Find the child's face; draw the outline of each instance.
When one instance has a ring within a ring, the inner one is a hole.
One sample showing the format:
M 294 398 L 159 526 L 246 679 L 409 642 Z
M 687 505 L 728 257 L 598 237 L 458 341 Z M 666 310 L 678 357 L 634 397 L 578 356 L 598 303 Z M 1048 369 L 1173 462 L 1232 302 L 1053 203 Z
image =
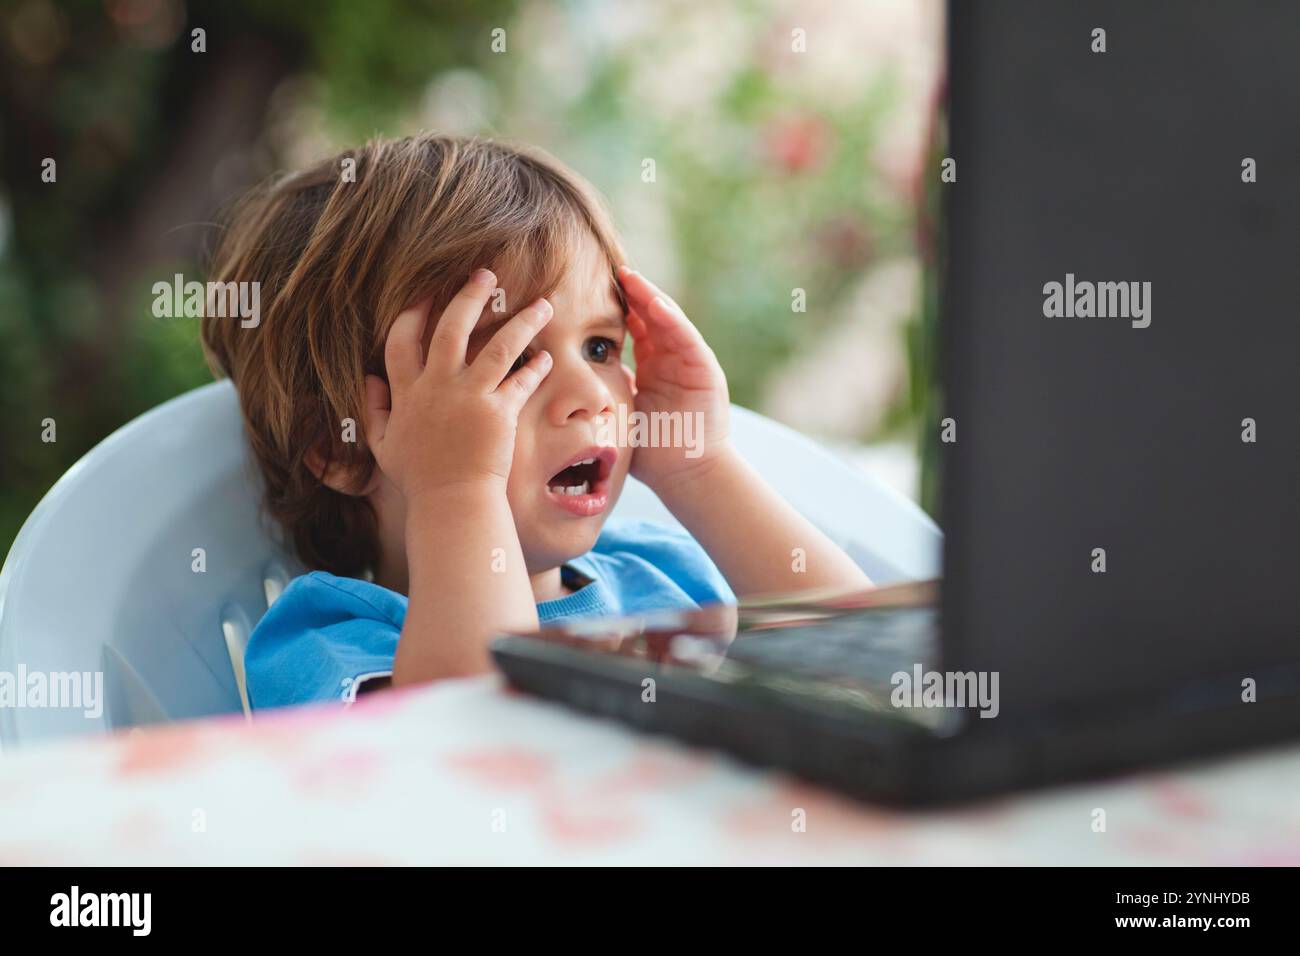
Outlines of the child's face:
M 610 424 L 620 405 L 632 405 L 631 373 L 620 361 L 627 332 L 625 317 L 613 290 L 610 268 L 593 239 L 576 255 L 559 289 L 549 297 L 555 314 L 521 357 L 525 361 L 543 348 L 552 355 L 552 369 L 520 413 L 507 495 L 529 573 L 537 573 L 589 552 L 618 497 L 629 469 L 632 449 L 614 445 Z M 502 317 L 488 308 L 478 325 L 482 329 Z M 471 338 L 470 362 L 486 340 Z M 501 287 L 510 295 L 510 274 L 500 274 Z

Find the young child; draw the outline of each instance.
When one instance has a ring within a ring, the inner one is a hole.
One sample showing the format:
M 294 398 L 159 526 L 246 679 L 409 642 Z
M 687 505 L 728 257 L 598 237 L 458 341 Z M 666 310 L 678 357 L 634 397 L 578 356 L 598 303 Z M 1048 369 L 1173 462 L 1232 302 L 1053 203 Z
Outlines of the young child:
M 646 277 L 628 268 L 605 211 L 585 181 L 537 151 L 471 138 L 427 135 L 374 142 L 255 191 L 242 203 L 216 252 L 211 280 L 260 283 L 261 321 L 251 326 L 207 316 L 201 329 L 209 364 L 236 385 L 249 438 L 266 482 L 266 505 L 312 573 L 293 580 L 252 633 L 245 657 L 250 700 L 257 709 L 330 698 L 351 702 L 359 691 L 487 672 L 491 636 L 562 619 L 733 601 L 737 595 L 871 584 L 851 560 L 776 494 L 729 444 L 727 381 L 713 353 L 681 309 Z M 696 447 L 631 447 L 607 436 L 620 411 L 677 413 L 703 423 Z M 687 530 L 608 518 L 629 473 L 646 483 Z M 636 373 L 620 360 L 630 333 Z M 793 571 L 795 548 L 805 554 L 804 572 Z

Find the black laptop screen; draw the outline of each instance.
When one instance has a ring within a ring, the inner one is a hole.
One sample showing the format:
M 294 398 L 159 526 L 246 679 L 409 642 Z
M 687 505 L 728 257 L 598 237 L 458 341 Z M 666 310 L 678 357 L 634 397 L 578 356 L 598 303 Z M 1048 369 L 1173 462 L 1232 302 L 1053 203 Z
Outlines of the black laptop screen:
M 1300 169 L 1300 18 L 1293 3 L 953 3 L 950 24 L 951 155 L 957 160 L 957 182 L 947 186 L 948 266 L 944 294 L 944 381 L 957 439 L 944 450 L 945 640 L 958 667 L 1000 670 L 1005 717 L 1152 693 L 1208 676 L 1235 694 L 1252 678 L 1266 696 L 1271 665 L 1300 660 Z

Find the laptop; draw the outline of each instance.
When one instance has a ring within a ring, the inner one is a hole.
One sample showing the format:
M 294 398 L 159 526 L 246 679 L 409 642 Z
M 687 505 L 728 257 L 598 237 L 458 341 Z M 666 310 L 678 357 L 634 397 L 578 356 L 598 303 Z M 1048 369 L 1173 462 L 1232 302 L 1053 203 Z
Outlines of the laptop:
M 526 691 L 822 782 L 864 799 L 917 807 L 1009 790 L 1114 774 L 1300 738 L 1300 338 L 1295 283 L 1300 271 L 1300 20 L 1289 3 L 1057 4 L 952 3 L 948 21 L 949 141 L 957 181 L 943 184 L 945 242 L 939 374 L 952 441 L 940 444 L 944 579 L 845 595 L 797 595 L 617 621 L 584 621 L 496 639 L 491 653 L 511 683 Z

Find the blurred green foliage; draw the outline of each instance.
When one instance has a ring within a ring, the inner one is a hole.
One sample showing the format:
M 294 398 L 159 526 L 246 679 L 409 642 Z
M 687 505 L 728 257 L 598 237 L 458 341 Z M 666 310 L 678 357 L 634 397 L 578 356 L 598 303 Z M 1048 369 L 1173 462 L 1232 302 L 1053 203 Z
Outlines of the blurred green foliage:
M 619 202 L 640 188 L 643 159 L 653 157 L 674 269 L 672 292 L 702 329 L 726 368 L 734 402 L 755 405 L 771 372 L 843 317 L 842 301 L 875 258 L 913 252 L 913 203 L 869 161 L 898 95 L 889 75 L 825 102 L 811 102 L 773 72 L 771 4 L 754 0 L 724 7 L 749 42 L 723 49 L 740 57 L 723 85 L 693 98 L 684 113 L 645 108 L 646 77 L 681 39 L 674 27 L 684 4 L 650 5 L 659 20 L 631 42 L 609 40 L 610 7 L 577 0 L 366 0 L 183 2 L 179 0 L 17 0 L 0 9 L 0 515 L 0 555 L 52 481 L 110 431 L 169 397 L 209 381 L 193 321 L 152 318 L 150 285 L 177 272 L 200 276 L 212 216 L 252 182 L 290 161 L 268 127 L 286 80 L 309 76 L 314 144 L 333 150 L 375 135 L 408 133 L 428 120 L 428 99 L 440 76 L 470 77 L 481 107 L 462 130 L 533 141 L 570 163 L 613 199 L 620 227 Z M 927 415 L 935 296 L 931 276 L 910 341 L 912 388 L 886 416 L 886 430 L 905 431 Z M 511 30 L 512 56 L 493 55 L 490 32 L 500 25 Z M 551 42 L 574 51 L 558 74 L 543 30 Z M 58 158 L 58 183 L 41 183 L 43 158 Z M 41 421 L 57 420 L 58 442 L 41 442 Z M 807 313 L 791 311 L 796 287 L 807 291 Z M 206 52 L 191 49 L 191 30 L 206 30 Z

